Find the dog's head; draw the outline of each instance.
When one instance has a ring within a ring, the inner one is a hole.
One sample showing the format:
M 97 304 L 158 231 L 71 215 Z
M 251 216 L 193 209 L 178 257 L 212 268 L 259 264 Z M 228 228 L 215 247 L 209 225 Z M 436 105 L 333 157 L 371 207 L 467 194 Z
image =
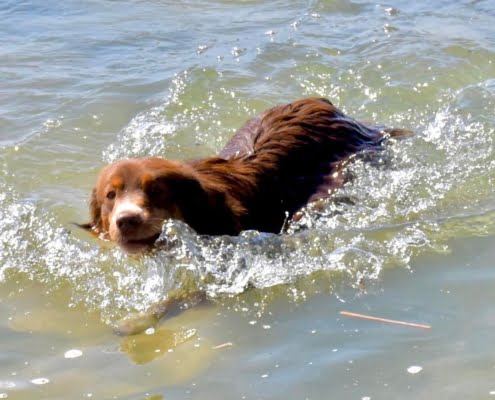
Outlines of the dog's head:
M 95 233 L 102 238 L 113 241 L 122 247 L 127 253 L 139 253 L 149 249 L 160 235 L 164 221 L 168 219 L 177 219 L 189 223 L 198 218 L 197 214 L 209 200 L 206 192 L 195 175 L 194 169 L 187 164 L 155 158 L 144 158 L 119 161 L 104 168 L 100 173 L 91 195 L 90 206 L 91 222 L 80 226 Z

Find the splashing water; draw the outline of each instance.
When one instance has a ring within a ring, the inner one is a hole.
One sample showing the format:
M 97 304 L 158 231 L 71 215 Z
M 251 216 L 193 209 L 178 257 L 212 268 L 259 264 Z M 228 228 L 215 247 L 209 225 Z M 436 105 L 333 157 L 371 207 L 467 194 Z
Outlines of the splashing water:
M 51 287 L 69 283 L 75 302 L 84 302 L 89 308 L 100 310 L 105 320 L 109 321 L 120 317 L 131 310 L 143 310 L 164 297 L 168 291 L 191 278 L 213 298 L 240 293 L 249 287 L 264 289 L 279 285 L 293 286 L 302 278 L 327 271 L 336 271 L 350 277 L 350 285 L 376 279 L 384 268 L 396 266 L 408 267 L 412 258 L 422 253 L 448 251 L 447 240 L 453 237 L 495 234 L 495 219 L 493 187 L 495 168 L 494 146 L 495 120 L 489 118 L 474 120 L 471 112 L 480 106 L 478 98 L 482 98 L 486 110 L 495 109 L 495 81 L 487 81 L 452 94 L 430 120 L 416 122 L 416 135 L 409 139 L 390 142 L 376 159 L 357 158 L 348 168 L 352 178 L 323 209 L 309 208 L 305 216 L 283 236 L 249 231 L 235 237 L 200 237 L 182 223 L 171 221 L 165 223 L 161 240 L 165 243 L 151 254 L 138 258 L 125 255 L 119 249 L 106 247 L 97 242 L 78 239 L 60 225 L 54 216 L 42 210 L 36 202 L 21 198 L 0 178 L 0 280 L 6 280 L 11 274 L 22 273 Z M 118 138 L 104 153 L 105 160 L 146 155 L 163 155 L 174 151 L 167 147 L 174 135 L 218 118 L 214 107 L 210 107 L 213 114 L 204 116 L 206 109 L 218 100 L 210 93 L 196 106 L 181 114 L 175 110 L 187 95 L 188 83 L 178 77 L 171 95 L 163 107 L 156 108 L 137 116 L 121 133 Z M 231 129 L 224 126 L 212 147 L 218 148 Z M 247 105 L 238 100 L 236 111 L 246 113 Z M 213 131 L 207 131 L 205 138 L 211 137 Z M 395 120 L 403 120 L 405 116 L 397 115 Z M 221 91 L 219 96 L 232 96 Z

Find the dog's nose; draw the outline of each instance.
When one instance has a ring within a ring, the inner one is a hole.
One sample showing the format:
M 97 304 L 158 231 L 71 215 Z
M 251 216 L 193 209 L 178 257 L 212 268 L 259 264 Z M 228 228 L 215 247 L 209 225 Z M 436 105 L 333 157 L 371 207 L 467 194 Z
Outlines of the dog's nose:
M 117 226 L 122 233 L 126 233 L 131 231 L 135 229 L 140 226 L 143 222 L 143 218 L 141 215 L 137 214 L 128 214 L 122 216 L 118 218 L 116 222 Z

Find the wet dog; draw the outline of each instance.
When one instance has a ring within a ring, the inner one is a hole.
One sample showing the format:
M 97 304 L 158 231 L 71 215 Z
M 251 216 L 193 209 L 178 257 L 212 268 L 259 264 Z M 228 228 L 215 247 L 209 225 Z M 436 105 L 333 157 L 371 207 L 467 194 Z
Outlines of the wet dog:
M 161 233 L 163 222 L 168 219 L 182 220 L 200 234 L 217 235 L 236 235 L 245 229 L 278 233 L 306 205 L 329 196 L 333 190 L 344 183 L 344 165 L 351 156 L 363 151 L 380 149 L 385 138 L 392 136 L 401 136 L 409 132 L 398 129 L 383 130 L 360 123 L 347 116 L 326 99 L 308 98 L 275 107 L 248 121 L 232 138 L 217 156 L 185 162 L 154 158 L 122 160 L 107 166 L 101 171 L 91 196 L 90 205 L 91 221 L 81 226 L 103 238 L 115 242 L 128 253 L 140 253 L 152 248 Z M 128 335 L 139 332 L 154 324 L 173 309 L 183 309 L 204 299 L 204 293 L 179 289 L 144 313 L 132 315 L 116 323 L 116 333 Z
M 152 158 L 134 159 L 119 161 L 104 168 L 99 176 L 90 200 L 91 222 L 81 226 L 117 244 L 129 253 L 139 253 L 151 248 L 161 232 L 163 222 L 169 218 L 184 221 L 199 234 L 218 235 L 236 235 L 245 229 L 279 233 L 284 225 L 305 205 L 328 196 L 337 187 L 343 184 L 342 164 L 352 155 L 364 150 L 378 149 L 385 137 L 401 134 L 402 130 L 382 130 L 362 124 L 345 115 L 326 99 L 308 98 L 272 108 L 247 122 L 232 138 L 218 156 L 186 162 Z

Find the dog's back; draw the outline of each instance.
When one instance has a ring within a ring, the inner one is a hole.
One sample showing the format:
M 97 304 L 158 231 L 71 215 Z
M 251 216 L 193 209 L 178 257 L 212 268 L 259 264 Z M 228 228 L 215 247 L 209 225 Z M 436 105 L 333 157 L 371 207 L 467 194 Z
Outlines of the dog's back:
M 399 129 L 386 132 L 376 128 L 367 126 L 348 117 L 339 110 L 329 100 L 317 98 L 309 98 L 273 108 L 247 122 L 231 139 L 220 153 L 220 157 L 229 160 L 239 160 L 256 165 L 263 170 L 257 183 L 260 187 L 260 195 L 251 200 L 249 207 L 258 216 L 257 223 L 262 224 L 265 230 L 275 231 L 279 230 L 284 219 L 291 216 L 308 203 L 328 196 L 334 188 L 342 185 L 343 179 L 340 173 L 344 162 L 352 155 L 364 150 L 379 150 L 384 137 L 401 134 Z

